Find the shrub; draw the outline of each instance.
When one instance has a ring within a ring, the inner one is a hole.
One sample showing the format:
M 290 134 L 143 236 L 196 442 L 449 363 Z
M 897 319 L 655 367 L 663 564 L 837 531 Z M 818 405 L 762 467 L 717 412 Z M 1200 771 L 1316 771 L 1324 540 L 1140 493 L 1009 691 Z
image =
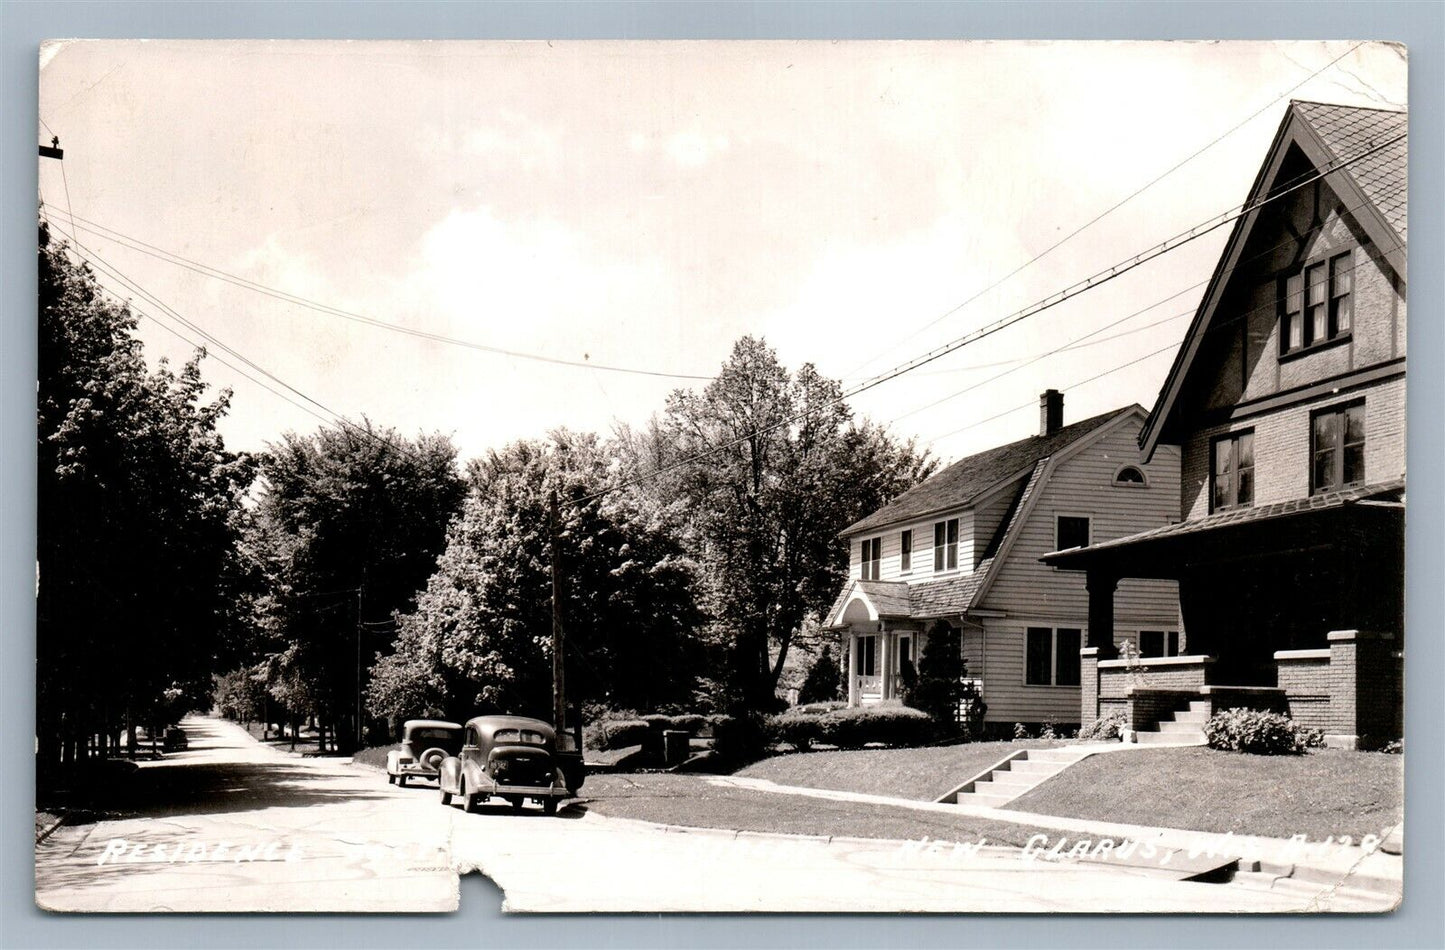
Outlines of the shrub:
M 1015 722 L 1013 728 L 1013 739 L 1020 740 L 1028 739 L 1030 735 L 1028 727 L 1023 722 Z
M 591 725 L 587 728 L 584 741 L 591 748 L 606 750 L 614 750 L 643 744 L 651 731 L 651 727 L 645 722 L 639 719 L 632 720 L 608 720 Z
M 860 748 L 869 743 L 879 743 L 892 746 L 908 746 L 921 744 L 931 740 L 935 727 L 929 715 L 916 709 L 899 705 L 880 705 L 878 706 L 845 708 L 829 712 L 819 717 L 819 740 L 845 749 Z
M 720 714 L 707 717 L 712 736 L 712 749 L 716 756 L 731 762 L 745 762 L 760 756 L 766 746 L 769 731 L 767 722 L 761 716 L 753 715 L 733 716 Z
M 1056 740 L 1058 737 L 1054 724 L 1051 722 L 1044 722 L 1040 731 L 1039 738 L 1046 740 Z
M 661 714 L 650 714 L 637 717 L 637 719 L 647 724 L 650 728 L 660 730 L 668 729 L 672 728 L 672 717 Z
M 847 708 L 847 703 L 839 701 L 831 701 L 827 702 L 817 702 L 797 706 L 789 711 L 804 714 L 819 715 L 841 709 Z
M 811 703 L 817 701 L 831 701 L 839 698 L 841 691 L 842 673 L 835 659 L 830 645 L 825 644 L 821 652 L 811 665 L 799 690 L 799 700 L 804 703 Z
M 823 733 L 823 723 L 826 713 L 808 711 L 807 707 L 798 707 L 771 718 L 769 723 L 772 734 L 775 738 L 791 745 L 800 752 L 807 752 Z
M 1315 730 L 1302 729 L 1290 719 L 1279 713 L 1240 708 L 1219 711 L 1205 725 L 1205 735 L 1210 747 L 1223 750 L 1265 755 L 1298 754 L 1322 742 L 1322 736 Z
M 706 716 L 699 714 L 681 714 L 671 717 L 671 728 L 685 731 L 694 736 L 698 734 L 706 724 Z
M 1121 737 L 1122 731 L 1125 727 L 1126 719 L 1124 713 L 1116 711 L 1096 719 L 1092 722 L 1080 728 L 1077 738 L 1081 741 L 1100 741 L 1117 740 Z

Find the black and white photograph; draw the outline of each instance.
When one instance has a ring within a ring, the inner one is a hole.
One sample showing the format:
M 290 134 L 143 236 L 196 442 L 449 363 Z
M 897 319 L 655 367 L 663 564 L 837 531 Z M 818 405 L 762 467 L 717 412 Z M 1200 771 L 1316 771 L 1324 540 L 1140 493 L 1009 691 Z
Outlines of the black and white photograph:
M 1408 46 L 1394 41 L 54 40 L 38 47 L 34 903 L 52 913 L 448 913 L 467 874 L 490 878 L 512 913 L 1391 914 L 1404 898 L 1404 757 Z

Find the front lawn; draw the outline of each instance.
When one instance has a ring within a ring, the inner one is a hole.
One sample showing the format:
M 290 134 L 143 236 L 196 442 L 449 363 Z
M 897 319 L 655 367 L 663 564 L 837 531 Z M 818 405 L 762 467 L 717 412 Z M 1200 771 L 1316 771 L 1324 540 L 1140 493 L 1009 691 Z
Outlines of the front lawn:
M 825 751 L 780 755 L 755 763 L 736 773 L 741 777 L 765 779 L 781 784 L 932 801 L 1019 749 L 1054 748 L 1065 743 L 1046 740 L 1023 740 L 967 743 L 949 746 L 897 749 L 869 749 L 850 751 Z
M 1130 750 L 1096 755 L 1075 764 L 1009 804 L 1007 808 L 1041 814 L 1217 832 L 1282 837 L 1304 834 L 1313 842 L 1329 836 L 1379 834 L 1402 819 L 1403 756 L 1321 749 L 1301 756 L 1256 756 L 1194 747 Z
M 703 776 L 660 773 L 656 774 L 614 774 L 589 776 L 581 792 L 586 808 L 602 815 L 693 827 L 822 836 L 840 836 L 918 841 L 927 838 L 940 841 L 973 843 L 984 837 L 987 843 L 1021 846 L 1037 831 L 1050 831 L 962 815 L 823 799 L 715 785 Z

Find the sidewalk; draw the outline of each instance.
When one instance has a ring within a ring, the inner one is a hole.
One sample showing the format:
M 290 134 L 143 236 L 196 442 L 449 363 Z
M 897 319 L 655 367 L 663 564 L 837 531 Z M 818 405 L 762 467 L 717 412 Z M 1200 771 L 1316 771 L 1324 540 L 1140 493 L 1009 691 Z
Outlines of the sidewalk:
M 771 793 L 864 803 L 955 815 L 964 814 L 1072 834 L 1062 852 L 1081 841 L 1107 839 L 1151 844 L 1162 850 L 1177 850 L 1192 855 L 1231 856 L 1240 859 L 1242 871 L 1261 871 L 1301 881 L 1369 890 L 1398 896 L 1402 892 L 1403 860 L 1400 855 L 1386 854 L 1377 843 L 1372 847 L 1217 833 L 1061 817 L 1009 809 L 927 802 L 892 797 L 776 784 L 767 780 L 725 776 L 708 778 L 709 782 Z

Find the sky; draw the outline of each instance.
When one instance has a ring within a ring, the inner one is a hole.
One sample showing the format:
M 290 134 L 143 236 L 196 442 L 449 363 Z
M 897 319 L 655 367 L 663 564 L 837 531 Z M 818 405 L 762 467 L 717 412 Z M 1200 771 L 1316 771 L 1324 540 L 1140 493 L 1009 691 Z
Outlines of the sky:
M 790 369 L 806 362 L 851 386 L 956 340 L 1243 202 L 1291 97 L 1393 109 L 1407 104 L 1404 48 L 1356 42 L 621 42 L 71 41 L 41 48 L 40 140 L 60 137 L 64 161 L 40 160 L 39 195 L 45 215 L 97 262 L 103 284 L 145 313 L 138 330 L 150 359 L 186 360 L 205 330 L 240 357 L 210 347 L 204 378 L 235 393 L 222 431 L 232 449 L 259 450 L 288 430 L 308 432 L 335 416 L 452 437 L 464 459 L 559 426 L 604 433 L 661 411 L 671 390 L 705 385 L 743 334 L 764 337 Z M 1229 231 L 1226 226 L 1090 291 L 849 399 L 854 412 L 916 439 L 945 461 L 1035 433 L 1042 389 L 1063 390 L 1067 422 L 1136 402 L 1151 407 Z M 583 366 L 497 354 L 497 348 Z

